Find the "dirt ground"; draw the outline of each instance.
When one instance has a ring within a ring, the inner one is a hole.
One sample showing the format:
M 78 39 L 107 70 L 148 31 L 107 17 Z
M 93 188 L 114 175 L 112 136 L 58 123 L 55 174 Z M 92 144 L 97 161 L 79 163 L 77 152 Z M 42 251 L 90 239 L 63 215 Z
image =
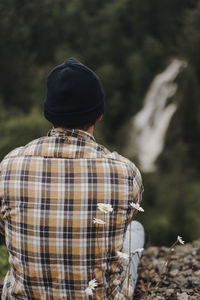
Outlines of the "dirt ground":
M 164 247 L 150 247 L 145 250 L 141 259 L 138 272 L 139 272 L 138 280 L 135 292 L 134 300 L 152 300 L 156 299 L 186 300 L 200 300 L 200 241 L 190 244 L 186 244 L 182 246 L 176 246 L 172 251 L 168 248 Z M 166 266 L 166 261 L 168 262 Z

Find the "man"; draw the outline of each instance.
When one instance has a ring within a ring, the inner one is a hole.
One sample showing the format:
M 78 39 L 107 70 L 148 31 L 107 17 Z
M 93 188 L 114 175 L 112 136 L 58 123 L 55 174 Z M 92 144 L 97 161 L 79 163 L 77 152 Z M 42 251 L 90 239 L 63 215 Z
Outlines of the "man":
M 104 109 L 104 93 L 99 79 L 94 72 L 76 60 L 72 58 L 57 67 L 49 74 L 47 82 L 47 93 L 44 106 L 44 116 L 54 125 L 46 137 L 42 137 L 14 150 L 5 157 L 1 164 L 0 190 L 1 208 L 1 230 L 5 237 L 9 255 L 10 269 L 5 278 L 2 299 L 125 299 L 132 297 L 136 278 L 137 258 L 129 259 L 127 254 L 135 247 L 143 247 L 144 233 L 141 225 L 137 222 L 132 222 L 132 228 L 127 226 L 131 223 L 134 212 L 131 204 L 141 202 L 142 186 L 140 173 L 133 163 L 116 153 L 112 153 L 102 146 L 96 143 L 93 134 L 94 126 L 96 122 L 101 120 Z M 129 262 L 132 277 L 129 281 Z

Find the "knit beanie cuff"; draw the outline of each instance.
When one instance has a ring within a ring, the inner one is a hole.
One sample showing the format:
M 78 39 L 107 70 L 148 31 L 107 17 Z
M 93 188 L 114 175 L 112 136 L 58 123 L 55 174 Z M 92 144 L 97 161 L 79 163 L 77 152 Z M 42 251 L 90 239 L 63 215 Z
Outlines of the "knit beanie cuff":
M 104 113 L 104 103 L 102 102 L 88 110 L 83 112 L 83 111 L 63 112 L 59 112 L 51 111 L 51 110 L 45 102 L 44 105 L 44 115 L 47 120 L 55 125 L 58 125 L 66 127 L 68 126 L 81 125 L 97 120 L 98 117 Z

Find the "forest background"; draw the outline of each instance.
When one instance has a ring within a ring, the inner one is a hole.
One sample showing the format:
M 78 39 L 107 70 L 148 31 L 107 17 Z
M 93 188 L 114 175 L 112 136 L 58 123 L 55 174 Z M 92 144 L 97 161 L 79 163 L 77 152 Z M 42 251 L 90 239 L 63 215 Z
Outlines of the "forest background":
M 188 242 L 198 239 L 200 235 L 200 123 L 200 0 L 194 0 L 79 0 L 36 0 L 32 1 L 20 0 L 0 0 L 0 123 L 1 129 L 0 160 L 11 150 L 47 133 L 51 126 L 42 115 L 43 102 L 45 95 L 45 83 L 47 75 L 54 66 L 61 63 L 70 57 L 75 57 L 93 69 L 100 76 L 106 95 L 106 112 L 102 122 L 97 128 L 95 136 L 98 142 L 102 143 L 112 150 L 116 150 L 123 154 L 123 150 L 126 143 L 125 132 L 130 130 L 128 121 L 142 108 L 144 97 L 153 78 L 167 66 L 173 57 L 177 57 L 187 61 L 187 68 L 177 77 L 178 90 L 173 99 L 178 105 L 167 132 L 164 150 L 157 160 L 157 172 L 143 175 L 145 191 L 142 205 L 146 211 L 140 218 L 146 229 L 147 244 L 160 245 L 170 245 L 179 233 Z M 3 237 L 1 239 L 0 253 L 1 275 L 7 270 L 6 253 Z

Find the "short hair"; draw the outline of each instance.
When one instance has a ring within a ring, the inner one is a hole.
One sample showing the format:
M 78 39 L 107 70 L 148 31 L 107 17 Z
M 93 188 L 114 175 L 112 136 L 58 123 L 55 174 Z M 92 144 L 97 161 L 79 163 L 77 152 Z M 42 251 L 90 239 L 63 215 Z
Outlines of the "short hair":
M 81 130 L 86 131 L 92 126 L 95 125 L 96 121 L 97 120 L 92 120 L 94 121 L 90 121 L 85 124 L 78 124 L 71 126 L 65 126 L 57 124 L 53 124 L 54 127 L 56 128 L 61 127 L 65 129 L 77 129 Z

